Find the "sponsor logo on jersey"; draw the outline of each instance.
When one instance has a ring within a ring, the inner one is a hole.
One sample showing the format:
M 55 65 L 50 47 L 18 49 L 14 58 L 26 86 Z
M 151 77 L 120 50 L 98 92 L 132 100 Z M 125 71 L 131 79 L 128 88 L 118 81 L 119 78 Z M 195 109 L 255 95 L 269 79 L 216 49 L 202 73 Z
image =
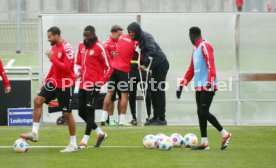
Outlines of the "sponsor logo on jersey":
M 94 50 L 90 50 L 89 54 L 91 57 L 94 53 Z
M 60 51 L 58 54 L 58 58 L 61 58 L 62 54 Z

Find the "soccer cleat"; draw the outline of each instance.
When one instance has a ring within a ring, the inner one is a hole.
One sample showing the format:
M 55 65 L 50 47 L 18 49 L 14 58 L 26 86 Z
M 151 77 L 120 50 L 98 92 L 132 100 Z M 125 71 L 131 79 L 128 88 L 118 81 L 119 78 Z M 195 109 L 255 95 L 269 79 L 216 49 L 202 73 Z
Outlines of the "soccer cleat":
M 76 152 L 78 151 L 78 146 L 76 145 L 69 144 L 71 145 L 68 145 L 65 149 L 60 151 L 61 153 L 65 153 Z
M 149 124 L 151 126 L 166 126 L 167 125 L 167 121 L 166 120 L 162 120 L 158 119 L 154 121 Z
M 209 144 L 202 144 L 197 146 L 193 146 L 192 145 L 191 150 L 206 150 L 210 149 L 208 145 Z
M 135 119 L 131 120 L 130 124 L 134 126 L 137 126 L 138 125 L 137 120 L 133 120 Z
M 101 126 L 106 126 L 106 122 L 105 121 L 101 121 Z
M 147 117 L 145 124 L 144 122 L 144 126 L 148 126 L 152 124 L 151 123 L 155 122 L 157 119 L 156 118 L 148 119 Z
M 132 126 L 132 125 L 126 122 L 122 123 L 124 122 L 119 122 L 119 126 Z
M 107 139 L 108 135 L 105 133 L 103 134 L 98 136 L 96 144 L 94 147 L 96 148 L 100 147 L 101 143 L 106 139 Z
M 88 148 L 87 144 L 83 142 L 80 142 L 80 144 L 78 146 L 79 149 L 84 149 Z
M 33 132 L 30 132 L 26 134 L 21 134 L 20 137 L 26 140 L 30 140 L 34 142 L 37 142 L 38 140 L 38 135 L 37 134 Z
M 227 149 L 225 148 L 229 145 L 231 137 L 232 136 L 231 133 L 228 133 L 228 135 L 223 137 L 222 138 L 221 150 Z
M 109 126 L 118 126 L 118 123 L 116 122 L 114 121 L 116 120 L 109 120 Z

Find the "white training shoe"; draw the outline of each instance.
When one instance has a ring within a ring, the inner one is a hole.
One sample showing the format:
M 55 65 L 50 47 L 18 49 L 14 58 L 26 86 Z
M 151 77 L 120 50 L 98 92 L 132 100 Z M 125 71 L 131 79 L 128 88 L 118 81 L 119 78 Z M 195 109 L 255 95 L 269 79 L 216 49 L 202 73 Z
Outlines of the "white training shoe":
M 37 142 L 38 140 L 38 135 L 37 134 L 33 132 L 28 132 L 30 133 L 22 134 L 21 133 L 20 137 L 26 140 L 30 140 L 34 142 Z
M 76 145 L 69 144 L 71 145 L 68 145 L 65 149 L 60 151 L 61 153 L 65 153 L 76 152 L 78 151 L 78 146 Z
M 133 125 L 126 122 L 122 123 L 124 122 L 119 122 L 119 126 L 131 126 Z

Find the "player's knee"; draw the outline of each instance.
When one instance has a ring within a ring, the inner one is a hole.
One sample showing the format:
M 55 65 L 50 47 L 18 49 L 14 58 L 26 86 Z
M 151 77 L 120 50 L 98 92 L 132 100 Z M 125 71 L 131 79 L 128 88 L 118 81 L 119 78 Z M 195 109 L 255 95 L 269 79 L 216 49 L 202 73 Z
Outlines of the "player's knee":
M 38 96 L 36 97 L 35 97 L 34 101 L 34 105 L 37 106 L 42 106 L 45 101 L 46 100 L 42 97 Z

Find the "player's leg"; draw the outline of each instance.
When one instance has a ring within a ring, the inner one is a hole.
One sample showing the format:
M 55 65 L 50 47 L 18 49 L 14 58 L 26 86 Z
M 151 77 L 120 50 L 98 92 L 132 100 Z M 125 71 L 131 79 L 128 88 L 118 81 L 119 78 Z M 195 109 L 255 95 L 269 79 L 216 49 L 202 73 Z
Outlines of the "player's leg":
M 196 99 L 197 109 L 197 113 L 199 122 L 201 137 L 201 144 L 198 146 L 193 147 L 192 149 L 197 150 L 204 150 L 209 149 L 208 143 L 207 132 L 207 115 L 203 112 L 207 112 L 205 111 L 204 111 L 207 105 L 206 104 L 206 97 L 204 102 L 204 100 L 201 100 L 205 97 L 203 96 L 202 95 L 202 91 L 199 91 L 195 93 Z
M 115 121 L 114 112 L 114 103 L 116 100 L 116 89 L 115 89 L 113 94 L 111 100 L 108 110 L 109 118 L 109 125 L 111 126 L 115 126 L 119 124 Z
M 95 88 L 94 88 L 91 90 L 86 92 L 85 96 L 86 98 L 85 112 L 87 117 L 87 122 L 86 126 L 85 133 L 81 142 L 79 146 L 81 148 L 87 148 L 87 146 L 90 136 L 92 130 L 96 130 L 95 131 L 98 136 L 98 139 L 96 144 L 95 147 L 99 147 L 103 140 L 107 138 L 107 135 L 99 128 L 95 122 L 95 114 L 96 104 L 99 93 L 99 89 Z
M 221 133 L 222 139 L 221 149 L 224 150 L 228 145 L 230 141 L 231 137 L 231 133 L 230 133 L 224 129 L 215 116 L 208 111 L 208 113 L 207 120 Z M 203 93 L 204 99 L 211 101 L 209 102 L 207 102 L 209 106 L 208 109 L 209 110 L 214 96 L 215 94 L 215 92 L 212 92 L 204 91 L 204 95 Z
M 105 123 L 108 118 L 108 109 L 111 102 L 112 96 L 113 96 L 116 85 L 115 85 L 117 78 L 116 80 L 115 70 L 114 70 L 108 82 L 108 91 L 104 99 L 102 112 L 101 119 L 101 125 L 105 125 Z
M 86 102 L 85 90 L 81 89 L 80 89 L 78 93 L 78 114 L 86 123 L 87 121 L 87 117 L 85 112 Z
M 50 83 L 48 83 L 43 86 L 39 94 L 35 97 L 34 102 L 33 121 L 32 131 L 28 133 L 24 134 L 21 134 L 20 137 L 24 139 L 33 141 L 34 142 L 38 141 L 38 135 L 40 123 L 40 120 L 42 113 L 43 102 L 48 104 L 51 100 L 55 99 L 56 95 L 53 89 L 54 88 L 52 84 Z
M 136 109 L 136 103 L 137 87 L 137 81 L 135 76 L 130 78 L 129 87 L 129 102 L 132 118 L 131 122 L 130 123 L 130 124 L 135 125 L 137 125 Z
M 121 96 L 120 101 L 117 102 L 120 104 L 118 104 L 120 112 L 119 121 L 119 125 L 129 125 L 131 124 L 127 123 L 125 118 L 127 109 L 128 101 L 128 97 L 129 87 L 128 83 L 129 79 L 128 77 L 128 73 L 117 70 L 115 70 L 116 74 L 116 76 L 118 80 L 116 83 L 116 89 L 120 92 Z
M 68 125 L 69 132 L 70 136 L 70 142 L 68 146 L 63 150 L 59 151 L 62 152 L 73 152 L 78 151 L 78 148 L 76 138 L 76 123 L 73 115 L 72 114 L 72 103 L 74 87 L 73 85 L 72 87 L 63 89 L 57 88 L 56 91 L 57 96 L 60 107 L 61 108 L 63 113 L 64 113 L 65 119 Z
M 157 105 L 158 108 L 159 107 L 157 110 L 158 119 L 154 122 L 149 125 L 167 125 L 166 118 L 165 120 L 166 106 L 166 96 L 165 92 L 166 84 L 166 76 L 169 68 L 169 64 L 167 60 L 166 60 L 160 64 L 154 69 L 152 71 L 152 75 L 155 80 L 157 83 L 154 84 L 154 89 L 152 93 L 152 99 L 156 99 L 152 102 L 154 102 L 153 106 L 155 106 L 154 109 L 155 111 Z

